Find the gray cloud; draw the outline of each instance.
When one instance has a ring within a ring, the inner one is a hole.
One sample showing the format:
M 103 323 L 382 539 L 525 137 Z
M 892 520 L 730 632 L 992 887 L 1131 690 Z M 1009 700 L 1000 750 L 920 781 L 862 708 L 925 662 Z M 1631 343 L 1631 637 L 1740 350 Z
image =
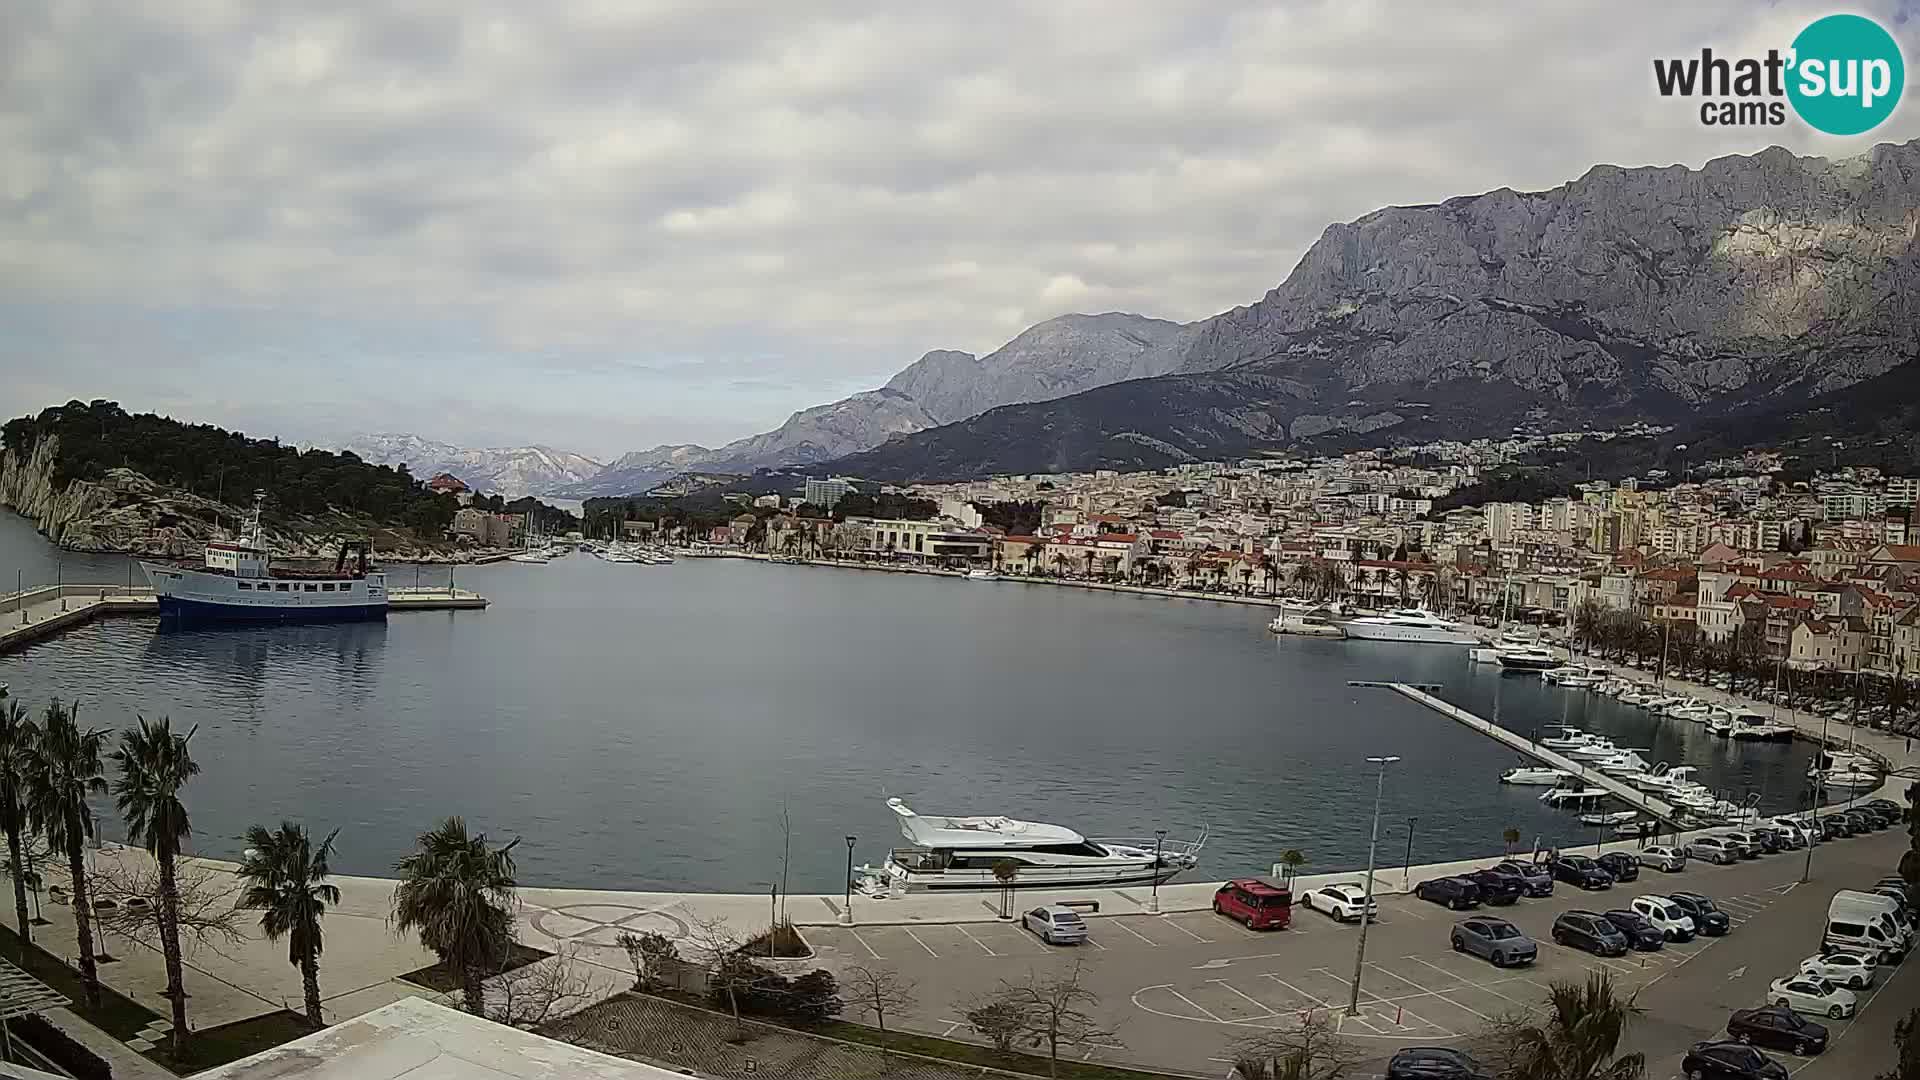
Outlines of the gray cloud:
M 136 6 L 100 1 L 0 8 L 0 284 L 20 317 L 0 348 L 12 396 L 109 396 L 251 427 L 409 428 L 454 441 L 545 441 L 606 455 L 649 442 L 729 439 L 886 376 L 930 347 L 989 350 L 1029 323 L 1070 310 L 1128 309 L 1184 321 L 1251 300 L 1277 283 L 1327 224 L 1389 205 L 1502 187 L 1549 187 L 1599 164 L 1691 164 L 1780 142 L 1801 153 L 1846 154 L 1920 133 L 1920 111 L 1910 105 L 1868 139 L 1822 138 L 1802 128 L 1715 130 L 1652 91 L 1651 57 L 1783 45 L 1826 6 L 1798 1 L 1515 5 L 1338 2 L 1189 5 L 1081 2 L 920 5 L 591 2 L 312 5 L 215 0 Z

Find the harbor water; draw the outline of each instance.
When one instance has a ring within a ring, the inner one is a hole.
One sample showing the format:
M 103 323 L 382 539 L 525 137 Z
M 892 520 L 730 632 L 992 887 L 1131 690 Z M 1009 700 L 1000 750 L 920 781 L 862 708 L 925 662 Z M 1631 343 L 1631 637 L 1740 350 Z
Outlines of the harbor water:
M 575 554 L 550 563 L 459 568 L 456 583 L 490 597 L 489 611 L 396 613 L 383 623 L 167 631 L 146 617 L 104 619 L 0 659 L 0 680 L 33 709 L 54 695 L 80 703 L 83 723 L 120 728 L 144 714 L 199 728 L 192 747 L 204 770 L 185 793 L 201 853 L 235 855 L 245 826 L 290 818 L 341 832 L 337 871 L 381 875 L 435 819 L 456 813 L 497 837 L 524 836 L 516 854 L 523 883 L 629 889 L 754 891 L 786 877 L 793 892 L 838 890 L 852 835 L 858 861 L 876 861 L 900 839 L 883 800 L 897 794 L 921 812 L 999 814 L 1057 822 L 1096 836 L 1189 836 L 1210 826 L 1200 877 L 1265 873 L 1287 848 L 1305 853 L 1308 873 L 1364 866 L 1373 806 L 1372 755 L 1395 755 L 1383 798 L 1379 864 L 1424 863 L 1497 851 L 1509 827 L 1529 846 L 1593 842 L 1594 831 L 1536 801 L 1541 789 L 1498 785 L 1514 754 L 1395 693 L 1348 686 L 1349 679 L 1441 683 L 1439 696 L 1521 732 L 1574 723 L 1664 761 L 1695 765 L 1708 786 L 1782 810 L 1803 805 L 1810 746 L 1732 743 L 1614 701 L 1469 664 L 1465 649 L 1271 636 L 1266 608 L 1035 585 L 684 557 L 671 566 L 624 565 Z M 126 582 L 127 559 L 59 553 L 16 515 L 0 514 L 0 573 L 33 584 Z M 444 583 L 446 567 L 392 567 L 390 585 Z M 100 801 L 106 836 L 120 835 L 108 801 Z

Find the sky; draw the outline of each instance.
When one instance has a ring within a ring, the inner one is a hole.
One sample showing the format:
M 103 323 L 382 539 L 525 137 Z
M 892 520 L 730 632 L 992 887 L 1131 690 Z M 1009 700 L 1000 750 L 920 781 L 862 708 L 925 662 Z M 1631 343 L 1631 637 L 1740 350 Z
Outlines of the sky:
M 1185 322 L 1253 301 L 1278 284 L 1326 226 L 1379 208 L 1492 190 L 1552 188 L 1597 165 L 1691 165 L 1780 143 L 1798 153 L 1840 157 L 1920 136 L 1920 91 L 1871 134 L 1837 139 L 1804 127 L 1703 128 L 1693 105 L 1656 95 L 1653 58 L 1784 48 L 1813 17 L 1844 9 L 1877 17 L 1920 59 L 1920 0 L 1885 0 L 1848 9 L 1783 0 L 1485 4 L 1483 0 L 893 4 L 634 0 L 420 0 L 408 3 L 176 0 L 155 4 L 44 0 L 0 6 L 0 410 L 9 416 L 91 397 L 303 442 L 398 430 L 467 446 L 547 444 L 603 458 L 669 441 L 715 444 L 777 425 L 789 412 L 875 386 L 931 348 L 989 352 L 1028 325 L 1063 313 L 1126 310 Z

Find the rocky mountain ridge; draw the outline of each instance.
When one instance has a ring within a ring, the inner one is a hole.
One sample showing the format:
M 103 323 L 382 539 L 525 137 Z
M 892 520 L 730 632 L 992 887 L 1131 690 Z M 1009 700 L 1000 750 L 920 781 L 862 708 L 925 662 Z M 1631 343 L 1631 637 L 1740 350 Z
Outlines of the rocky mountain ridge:
M 1920 140 L 1841 160 L 1796 157 L 1782 149 L 1713 160 L 1701 169 L 1596 167 L 1577 180 L 1543 192 L 1496 191 L 1425 206 L 1387 208 L 1326 230 L 1284 281 L 1259 301 L 1185 327 L 1143 355 L 1169 372 L 1038 403 L 1009 405 L 829 464 L 830 469 L 894 481 L 947 479 L 993 472 L 1139 467 L 1281 447 L 1488 435 L 1522 424 L 1571 427 L 1641 418 L 1689 422 L 1832 390 L 1882 374 L 1920 352 Z
M 538 445 L 531 446 L 467 449 L 405 433 L 383 433 L 354 435 L 333 449 L 350 452 L 372 464 L 406 466 L 415 477 L 426 479 L 443 472 L 455 475 L 474 489 L 513 499 L 530 494 L 539 494 L 585 481 L 603 470 L 604 464 L 580 454 Z

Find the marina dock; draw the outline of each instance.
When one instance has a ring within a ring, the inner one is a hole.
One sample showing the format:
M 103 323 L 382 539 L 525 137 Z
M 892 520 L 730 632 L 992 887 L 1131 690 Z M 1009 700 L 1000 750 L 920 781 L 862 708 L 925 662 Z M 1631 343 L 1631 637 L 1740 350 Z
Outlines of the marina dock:
M 1581 762 L 1542 746 L 1526 737 L 1440 699 L 1420 687 L 1403 683 L 1370 684 L 1382 685 L 1546 765 L 1572 774 L 1585 783 L 1604 789 L 1620 801 L 1676 829 L 1685 828 L 1675 807 Z
M 102 585 L 68 584 L 47 586 L 0 595 L 0 655 L 11 653 L 31 643 L 107 615 L 155 615 L 159 605 L 152 589 L 114 584 Z M 489 599 L 469 590 L 426 587 L 389 589 L 389 611 L 478 610 L 488 607 Z

